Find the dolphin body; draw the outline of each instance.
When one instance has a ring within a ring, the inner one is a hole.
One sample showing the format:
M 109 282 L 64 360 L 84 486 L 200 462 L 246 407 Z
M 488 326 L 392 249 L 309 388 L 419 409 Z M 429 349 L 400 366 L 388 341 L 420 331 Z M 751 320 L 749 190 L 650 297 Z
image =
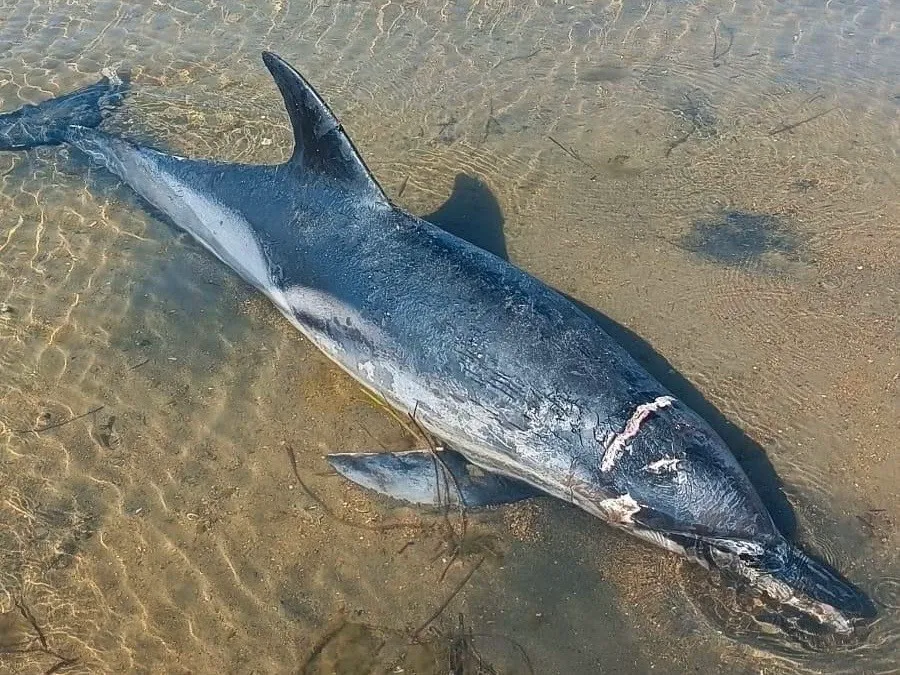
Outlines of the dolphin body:
M 262 57 L 281 91 L 294 132 L 295 151 L 288 162 L 271 166 L 217 163 L 166 154 L 97 130 L 103 113 L 119 102 L 126 85 L 114 76 L 75 93 L 0 116 L 0 150 L 66 143 L 92 157 L 267 296 L 287 319 L 348 374 L 414 420 L 441 443 L 442 451 L 331 455 L 328 460 L 340 473 L 368 488 L 414 503 L 432 504 L 443 498 L 473 506 L 502 504 L 542 493 L 569 502 L 614 526 L 743 581 L 772 600 L 789 623 L 806 631 L 845 635 L 874 614 L 870 601 L 835 571 L 803 553 L 780 534 L 753 487 L 724 442 L 700 416 L 674 397 L 575 304 L 517 267 L 393 205 L 324 101 L 299 73 L 274 53 Z

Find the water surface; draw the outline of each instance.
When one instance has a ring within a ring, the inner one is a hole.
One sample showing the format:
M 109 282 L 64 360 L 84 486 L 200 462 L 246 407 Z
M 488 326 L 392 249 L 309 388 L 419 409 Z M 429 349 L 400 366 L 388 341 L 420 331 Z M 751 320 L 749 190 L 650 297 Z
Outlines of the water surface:
M 258 56 L 262 48 L 277 51 L 303 71 L 333 106 L 384 188 L 399 204 L 498 252 L 602 315 L 612 331 L 663 381 L 704 414 L 731 443 L 785 530 L 836 565 L 878 601 L 881 617 L 864 644 L 835 654 L 809 654 L 736 613 L 734 595 L 692 565 L 607 528 L 574 508 L 546 499 L 466 518 L 424 514 L 362 492 L 331 474 L 323 457 L 327 452 L 408 448 L 409 434 L 231 273 L 151 214 L 113 180 L 53 147 L 0 159 L 0 672 L 96 673 L 447 672 L 455 667 L 507 673 L 897 672 L 900 600 L 898 437 L 900 274 L 900 114 L 900 7 L 888 0 L 688 2 L 263 2 L 0 0 L 0 108 L 7 110 L 94 82 L 104 67 L 131 70 L 134 92 L 107 127 L 182 154 L 245 162 L 277 161 L 289 153 L 289 132 L 278 94 Z

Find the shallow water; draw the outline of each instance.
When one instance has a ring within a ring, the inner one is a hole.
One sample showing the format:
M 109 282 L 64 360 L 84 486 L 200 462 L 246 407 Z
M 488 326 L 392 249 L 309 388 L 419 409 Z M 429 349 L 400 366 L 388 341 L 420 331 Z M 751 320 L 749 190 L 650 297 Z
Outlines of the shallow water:
M 448 528 L 462 529 L 460 518 L 425 514 L 364 493 L 331 474 L 322 456 L 331 451 L 410 447 L 406 432 L 231 273 L 151 214 L 115 182 L 53 148 L 0 157 L 0 672 L 286 672 L 447 672 L 451 663 L 508 673 L 895 672 L 900 632 L 899 350 L 900 282 L 900 114 L 900 8 L 890 0 L 749 2 L 322 2 L 43 2 L 0 0 L 0 108 L 7 110 L 91 83 L 105 66 L 132 70 L 133 94 L 106 126 L 186 155 L 255 162 L 277 160 L 290 151 L 286 116 L 258 52 L 278 51 L 305 73 L 333 106 L 384 188 L 399 204 L 487 246 L 607 317 L 611 329 L 664 383 L 704 414 L 731 443 L 783 527 L 843 571 L 879 602 L 880 618 L 863 645 L 828 655 L 807 653 L 752 624 L 708 574 L 549 498 L 468 517 L 463 544 L 455 554 Z

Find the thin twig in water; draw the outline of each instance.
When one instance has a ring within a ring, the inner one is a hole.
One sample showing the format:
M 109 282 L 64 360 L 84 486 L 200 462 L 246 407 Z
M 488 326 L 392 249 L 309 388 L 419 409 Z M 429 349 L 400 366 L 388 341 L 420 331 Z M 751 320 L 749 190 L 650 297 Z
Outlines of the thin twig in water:
M 532 58 L 539 53 L 543 49 L 539 47 L 528 54 L 518 55 L 502 59 L 495 64 L 491 69 L 495 69 L 501 65 L 507 63 L 518 60 L 527 60 Z
M 792 130 L 798 127 L 821 117 L 835 110 L 836 106 L 830 108 L 810 116 L 797 122 L 786 124 L 769 132 L 768 136 L 772 136 Z
M 419 401 L 415 403 L 412 413 L 407 413 L 407 420 L 403 419 L 386 400 L 370 390 L 363 388 L 363 392 L 375 403 L 386 410 L 411 437 L 422 441 L 428 446 L 435 461 L 435 475 L 438 507 L 444 505 L 443 516 L 447 528 L 451 536 L 451 542 L 454 547 L 452 555 L 454 559 L 458 554 L 468 529 L 466 506 L 461 487 L 439 452 L 439 448 L 430 434 L 419 422 L 417 418 L 419 406 Z M 460 533 L 456 532 L 448 517 L 450 508 L 449 491 L 451 481 L 457 496 L 457 505 L 460 517 Z M 442 504 L 441 485 L 443 485 L 448 496 L 446 504 Z M 449 568 L 449 565 L 440 576 L 443 581 Z M 309 490 L 303 485 L 301 480 L 301 485 L 309 495 Z M 294 461 L 295 475 L 299 475 Z
M 402 182 L 398 191 L 398 199 L 402 197 L 405 190 L 409 181 L 410 177 L 408 173 L 404 178 Z
M 673 150 L 688 140 L 697 130 L 697 126 L 693 125 L 691 129 L 685 134 L 670 143 L 664 154 L 665 157 L 669 157 Z
M 312 651 L 301 666 L 299 670 L 301 674 L 305 675 L 313 661 L 321 654 L 324 649 L 346 625 L 347 621 L 345 617 L 341 616 L 334 626 L 327 630 L 317 642 Z
M 388 452 L 388 448 L 365 426 L 361 426 L 362 429 L 383 451 Z
M 496 671 L 482 656 L 474 643 L 472 631 L 465 626 L 464 616 L 461 612 L 458 616 L 458 627 L 450 642 L 448 658 L 448 672 L 454 675 L 470 672 L 470 659 L 474 659 L 475 671 L 481 675 L 496 675 Z
M 460 549 L 458 545 L 452 555 L 450 559 L 447 563 L 439 579 L 439 583 L 443 583 L 444 580 L 451 567 L 457 559 Z
M 734 30 L 723 25 L 723 26 L 728 34 L 728 43 L 724 50 L 720 53 L 718 53 L 718 26 L 718 21 L 714 30 L 714 43 L 712 57 L 712 61 L 715 68 L 719 65 L 719 60 L 731 51 L 734 40 Z
M 411 637 L 410 642 L 414 641 L 440 616 L 468 582 L 477 570 L 485 560 L 483 555 L 472 567 L 469 571 L 437 609 L 414 631 Z
M 466 574 L 445 599 L 429 617 L 414 631 L 410 634 L 407 644 L 411 645 L 415 643 L 426 629 L 443 613 L 465 586 L 484 561 L 486 557 L 482 556 L 477 560 Z M 402 650 L 388 666 L 386 672 L 397 672 L 393 670 L 402 658 L 407 650 Z M 384 643 L 376 652 L 374 657 L 377 662 L 384 646 Z
M 568 155 L 575 160 L 581 163 L 586 164 L 576 152 L 569 148 L 565 146 L 553 137 L 548 135 L 547 138 L 558 147 L 562 150 Z
M 570 148 L 565 146 L 553 137 L 548 135 L 547 138 L 556 145 L 568 155 L 576 161 L 593 170 L 596 171 L 596 167 L 589 162 L 583 159 L 577 152 Z M 591 181 L 596 180 L 597 174 L 595 173 L 590 178 Z
M 436 462 L 435 471 L 437 494 L 439 505 L 441 500 L 440 493 L 440 487 L 443 479 L 444 486 L 448 489 L 448 494 L 446 508 L 444 515 L 451 532 L 457 540 L 456 545 L 464 538 L 467 532 L 467 525 L 466 506 L 461 487 L 454 475 L 438 452 L 438 448 L 428 432 L 420 425 L 415 416 L 418 410 L 418 401 L 409 419 L 420 436 L 425 440 Z M 450 506 L 448 478 L 452 483 L 457 495 L 457 502 L 461 523 L 461 530 L 458 536 L 449 523 L 448 515 Z M 443 469 L 442 474 L 439 469 Z
M 491 130 L 492 123 L 502 134 L 503 128 L 494 117 L 493 99 L 491 97 L 489 104 L 489 114 L 486 121 L 482 139 L 482 143 L 486 142 Z
M 100 411 L 106 406 L 101 405 L 84 413 L 70 418 L 61 422 L 50 424 L 45 426 L 26 429 L 12 430 L 16 433 L 37 433 L 61 427 Z
M 819 89 L 802 103 L 800 107 L 806 106 L 807 105 L 818 99 L 825 99 L 825 95 L 821 93 L 821 89 Z
M 365 388 L 362 388 L 362 392 L 374 403 L 382 408 L 397 421 L 412 438 L 417 438 L 417 434 L 415 430 L 411 428 L 385 400 L 379 397 L 371 391 Z
M 0 649 L 0 653 L 13 654 L 42 653 L 55 657 L 58 661 L 47 670 L 45 671 L 45 675 L 52 675 L 67 666 L 77 663 L 79 659 L 72 657 L 66 657 L 62 655 L 50 648 L 45 634 L 28 606 L 20 599 L 16 599 L 14 603 L 20 613 L 28 622 L 34 631 L 40 646 L 39 648 L 15 649 Z
M 867 519 L 863 516 L 857 514 L 856 517 L 860 521 L 874 532 L 876 531 L 876 527 Z
M 73 664 L 77 663 L 77 659 L 73 658 L 61 658 L 60 656 L 60 660 L 55 664 L 45 671 L 44 675 L 52 675 L 58 672 L 63 668 Z M 59 655 L 54 654 L 55 657 Z
M 27 620 L 34 630 L 42 647 L 45 651 L 49 650 L 48 644 L 45 636 L 36 619 L 28 606 L 22 600 L 16 600 L 15 604 L 23 617 Z
M 484 637 L 488 638 L 501 639 L 506 641 L 513 645 L 521 655 L 530 675 L 534 675 L 535 672 L 533 666 L 525 648 L 517 641 L 511 637 L 506 635 L 493 633 L 470 633 L 471 637 Z
M 465 515 L 465 505 L 461 489 L 455 477 L 440 456 L 438 449 L 431 436 L 421 425 L 416 418 L 419 403 L 417 401 L 411 414 L 407 412 L 408 422 L 401 417 L 387 401 L 370 390 L 363 387 L 362 391 L 375 403 L 387 411 L 412 438 L 420 440 L 427 444 L 437 462 L 443 469 L 445 485 L 448 477 L 453 483 L 458 496 L 458 504 L 460 511 L 462 526 L 462 532 L 458 537 L 448 521 L 449 529 L 457 539 L 464 537 L 467 530 L 467 521 Z M 441 478 L 438 466 L 436 466 L 436 486 L 438 490 L 438 505 L 440 505 L 440 490 Z M 446 521 L 449 508 L 449 502 L 443 516 Z
M 144 360 L 128 368 L 129 371 L 135 370 L 141 367 L 149 362 L 150 360 L 149 358 L 145 358 Z

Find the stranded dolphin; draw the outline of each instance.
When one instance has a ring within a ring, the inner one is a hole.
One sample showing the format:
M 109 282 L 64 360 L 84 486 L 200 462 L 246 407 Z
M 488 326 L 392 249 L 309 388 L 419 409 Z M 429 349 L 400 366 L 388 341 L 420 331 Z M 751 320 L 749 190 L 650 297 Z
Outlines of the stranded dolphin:
M 676 399 L 576 305 L 522 270 L 396 207 L 384 193 L 328 106 L 299 73 L 274 53 L 262 55 L 283 96 L 294 132 L 294 151 L 287 163 L 271 166 L 224 164 L 165 154 L 97 130 L 103 112 L 118 103 L 126 85 L 112 76 L 84 90 L 0 116 L 0 150 L 66 143 L 93 158 L 269 298 L 287 319 L 351 376 L 421 425 L 446 450 L 397 453 L 333 455 L 328 459 L 339 472 L 366 487 L 415 503 L 435 503 L 442 496 L 474 506 L 505 503 L 543 493 L 573 504 L 616 527 L 741 580 L 776 603 L 789 623 L 833 634 L 848 634 L 874 612 L 868 599 L 833 570 L 802 552 L 778 532 L 761 500 L 726 445 L 700 416 Z M 436 458 L 453 479 L 451 484 L 436 471 Z

